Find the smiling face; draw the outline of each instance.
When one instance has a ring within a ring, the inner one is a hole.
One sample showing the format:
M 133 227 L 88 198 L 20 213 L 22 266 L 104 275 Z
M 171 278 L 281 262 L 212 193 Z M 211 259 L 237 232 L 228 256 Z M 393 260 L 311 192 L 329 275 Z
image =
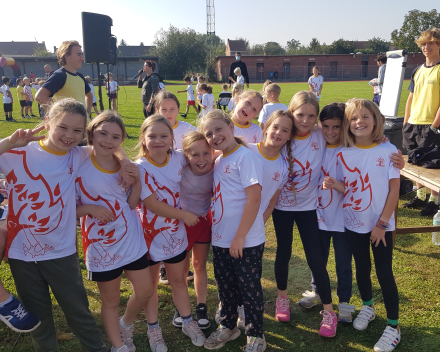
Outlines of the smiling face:
M 229 152 L 230 147 L 234 140 L 234 136 L 233 132 L 234 126 L 232 123 L 229 125 L 225 122 L 221 120 L 217 119 L 208 119 L 203 126 L 203 133 L 208 143 L 211 148 L 216 150 L 220 150 L 224 152 Z
M 440 45 L 433 41 L 429 41 L 431 42 L 422 43 L 420 46 L 421 50 L 425 57 L 429 58 L 430 57 L 434 57 L 439 55 L 439 53 Z
M 334 119 L 328 119 L 322 122 L 321 123 L 322 129 L 322 133 L 326 141 L 329 145 L 336 145 L 340 144 L 340 141 L 342 129 L 342 120 L 341 120 L 337 118 L 332 118 Z
M 317 122 L 317 112 L 315 107 L 311 104 L 304 104 L 295 109 L 293 113 L 295 126 L 297 134 L 304 135 L 311 131 L 313 127 Z
M 160 106 L 157 112 L 169 120 L 172 126 L 175 126 L 176 124 L 177 117 L 179 113 L 179 109 L 176 102 L 172 99 L 163 99 L 160 104 Z
M 71 54 L 65 56 L 66 66 L 73 69 L 78 70 L 81 68 L 82 64 L 84 61 L 84 55 L 80 46 L 73 46 L 71 49 Z
M 293 126 L 292 119 L 285 116 L 280 116 L 268 127 L 265 136 L 265 144 L 271 146 L 280 148 L 285 145 L 287 141 L 291 139 L 292 135 L 292 130 Z
M 374 128 L 375 124 L 375 120 L 373 114 L 366 108 L 362 107 L 361 109 L 355 110 L 350 119 L 349 124 L 349 128 L 351 132 L 355 138 L 355 142 L 358 144 L 368 145 L 373 143 L 372 135 Z
M 94 130 L 92 142 L 93 143 L 94 151 L 96 155 L 105 156 L 111 156 L 121 144 L 123 140 L 123 133 L 120 127 L 116 123 L 110 122 L 105 122 L 107 123 L 102 123 Z
M 251 97 L 239 98 L 237 105 L 234 110 L 234 117 L 233 115 L 235 121 L 240 124 L 245 125 L 255 118 L 257 117 L 263 106 L 263 104 L 260 98 L 256 96 Z
M 190 168 L 193 174 L 201 176 L 201 175 L 205 175 L 211 171 L 213 167 L 214 158 L 213 157 L 213 151 L 205 140 L 199 140 L 194 142 L 189 149 L 185 154 L 186 157 L 189 163 Z
M 85 119 L 82 115 L 76 114 L 70 114 L 68 113 L 61 117 L 53 119 L 52 121 L 46 120 L 46 129 L 48 132 L 47 138 L 43 142 L 45 146 L 54 151 L 60 153 L 67 152 L 71 149 L 79 144 L 83 138 L 86 126 L 85 125 Z
M 157 156 L 161 156 L 166 155 L 172 146 L 173 137 L 171 133 L 169 128 L 163 123 L 158 122 L 148 127 L 145 132 L 143 137 L 144 141 L 143 142 L 147 148 L 148 152 L 151 157 Z

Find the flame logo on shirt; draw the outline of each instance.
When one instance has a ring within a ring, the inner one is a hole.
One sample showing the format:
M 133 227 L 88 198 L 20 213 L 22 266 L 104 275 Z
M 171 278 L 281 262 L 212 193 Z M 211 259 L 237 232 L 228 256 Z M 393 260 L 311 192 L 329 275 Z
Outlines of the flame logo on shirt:
M 296 159 L 293 160 L 293 165 L 297 164 L 301 168 L 298 170 L 294 170 L 293 175 L 293 186 L 295 186 L 296 194 L 306 189 L 309 184 L 310 184 L 312 171 L 313 171 L 308 160 L 306 162 L 305 166 L 300 162 Z M 289 173 L 289 178 L 283 188 L 277 201 L 277 205 L 281 207 L 288 207 L 297 203 L 293 198 L 292 177 Z M 297 185 L 301 182 L 305 183 L 301 188 L 297 188 Z M 288 160 L 287 156 L 285 160 Z M 289 197 L 292 197 L 290 201 Z
M 223 215 L 223 205 L 220 182 L 214 187 L 213 194 L 213 199 L 211 207 L 212 223 L 212 225 L 218 224 L 221 220 Z M 216 202 L 221 202 L 218 206 L 219 210 L 220 208 L 220 213 L 214 209 L 214 204 L 215 206 Z
M 327 208 L 332 202 L 333 198 L 333 189 L 329 189 L 323 190 L 322 188 L 322 184 L 319 184 L 318 186 L 318 190 L 321 191 L 325 191 L 327 196 L 327 194 L 330 194 L 330 197 L 327 197 L 326 195 L 325 199 L 329 198 L 325 205 L 324 203 L 323 205 L 323 197 L 322 195 L 318 196 L 318 208 L 323 209 Z M 329 176 L 329 172 L 326 172 L 323 166 L 321 166 L 321 170 L 323 173 L 325 178 Z

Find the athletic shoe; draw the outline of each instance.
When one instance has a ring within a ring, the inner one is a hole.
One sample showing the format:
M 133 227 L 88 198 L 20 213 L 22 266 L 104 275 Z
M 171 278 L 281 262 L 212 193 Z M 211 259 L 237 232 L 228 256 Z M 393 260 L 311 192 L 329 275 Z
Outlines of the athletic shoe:
M 36 115 L 32 114 L 29 116 L 34 117 L 38 117 Z
M 128 352 L 129 350 L 126 345 L 123 344 L 121 347 L 117 348 L 116 348 L 112 346 L 111 348 L 111 352 Z
M 175 313 L 174 315 L 172 324 L 176 327 L 178 328 L 182 328 L 183 322 L 181 317 L 180 314 L 177 309 L 175 309 Z
M 31 117 L 29 115 L 25 115 L 25 118 L 30 119 Z
M 394 349 L 400 341 L 401 339 L 401 334 L 400 330 L 395 329 L 389 326 L 387 326 L 378 342 L 376 343 L 374 347 L 374 351 L 379 352 L 386 352 L 393 351 Z
M 194 280 L 194 274 L 193 272 L 189 270 L 187 276 L 187 281 L 190 281 Z
M 363 306 L 359 314 L 355 319 L 353 322 L 353 327 L 358 330 L 365 330 L 368 326 L 369 322 L 373 321 L 375 318 L 375 308 L 373 307 L 367 306 Z
M 301 306 L 308 309 L 321 304 L 322 303 L 319 294 L 313 291 L 309 291 L 307 290 L 302 294 L 303 296 L 298 303 Z
M 245 315 L 244 306 L 242 305 L 237 307 L 238 312 L 237 327 L 241 329 L 245 329 L 246 326 L 245 321 Z
M 200 329 L 205 329 L 210 328 L 211 324 L 208 317 L 208 309 L 206 304 L 202 303 L 201 303 L 196 306 L 196 310 L 197 322 Z
M 344 302 L 342 302 L 338 304 L 338 321 L 342 322 L 351 323 L 352 323 L 353 319 L 352 315 L 355 311 L 355 306 Z
M 432 217 L 433 216 L 438 212 L 439 208 L 439 206 L 432 201 L 429 201 L 426 205 L 419 213 L 422 216 Z
M 148 336 L 150 348 L 152 352 L 167 352 L 168 350 L 163 339 L 162 334 L 161 328 L 157 325 L 157 326 L 148 328 L 147 336 Z
M 35 316 L 30 313 L 25 309 L 17 298 L 13 297 L 11 302 L 8 303 L 2 307 L 0 307 L 0 320 L 4 322 L 8 327 L 17 332 L 24 333 L 30 332 L 36 329 L 41 323 Z
M 419 199 L 417 196 L 414 198 L 409 202 L 403 204 L 402 207 L 403 208 L 421 208 L 426 206 L 428 201 L 428 197 L 424 200 Z
M 185 120 L 187 118 L 187 114 L 181 114 L 181 118 L 182 116 Z
M 9 120 L 9 122 L 16 122 L 16 120 L 11 117 Z
M 241 332 L 238 327 L 234 327 L 231 331 L 230 329 L 219 325 L 218 329 L 209 336 L 204 343 L 204 347 L 209 350 L 214 350 L 219 349 L 224 346 L 226 342 L 237 339 L 240 336 Z
M 267 346 L 266 341 L 264 336 L 264 334 L 262 338 L 250 336 L 247 336 L 247 343 L 245 347 L 244 352 L 261 352 L 265 351 Z
M 276 313 L 275 317 L 278 321 L 283 322 L 289 322 L 290 320 L 290 308 L 289 304 L 290 302 L 288 298 L 280 297 L 278 297 L 276 301 Z
M 170 284 L 169 283 L 168 278 L 167 280 L 166 270 L 165 268 L 161 268 L 160 270 L 159 277 L 159 283 L 166 285 Z
M 222 315 L 221 317 L 221 313 L 222 305 L 220 301 L 219 303 L 217 311 L 216 309 L 215 317 L 215 321 L 217 325 L 220 325 L 222 320 L 225 318 Z
M 329 312 L 324 310 L 319 313 L 323 316 L 323 318 L 319 332 L 320 335 L 324 337 L 334 337 L 336 334 L 338 320 L 336 314 L 333 312 Z
M 134 346 L 133 341 L 134 325 L 132 325 L 128 327 L 122 327 L 120 323 L 120 333 L 121 339 L 123 344 L 127 346 L 127 350 L 128 352 L 132 352 L 136 351 L 136 347 Z M 121 316 L 120 321 L 121 322 L 122 317 Z
M 25 118 L 25 115 L 22 114 L 21 117 L 24 118 Z
M 192 320 L 188 325 L 184 324 L 182 328 L 182 332 L 186 335 L 191 338 L 192 343 L 196 346 L 203 346 L 206 340 L 205 336 L 198 325 L 197 321 Z

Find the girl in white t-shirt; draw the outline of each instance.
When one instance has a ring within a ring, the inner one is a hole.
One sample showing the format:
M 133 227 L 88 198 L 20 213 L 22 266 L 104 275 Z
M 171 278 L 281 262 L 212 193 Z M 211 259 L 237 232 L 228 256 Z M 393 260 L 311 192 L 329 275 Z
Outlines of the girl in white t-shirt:
M 136 316 L 147 302 L 152 293 L 152 281 L 147 254 L 147 247 L 142 231 L 142 226 L 136 210 L 140 197 L 141 186 L 138 167 L 134 164 L 126 166 L 123 171 L 113 156 L 113 151 L 119 148 L 126 135 L 125 125 L 119 115 L 111 110 L 107 110 L 91 121 L 87 128 L 88 145 L 93 146 L 93 155 L 81 165 L 76 180 L 77 216 L 81 218 L 81 227 L 84 257 L 89 280 L 96 281 L 101 295 L 101 317 L 114 352 L 135 349 L 132 338 L 134 330 L 133 322 Z M 121 275 L 124 271 L 132 285 L 133 293 L 127 303 L 124 315 L 118 321 L 118 308 L 120 300 Z M 135 182 L 129 191 L 117 183 L 119 171 L 134 177 Z
M 238 84 L 234 85 L 231 91 L 232 97 L 227 106 L 228 111 L 232 114 L 234 110 L 236 103 L 237 98 L 243 93 L 244 89 L 244 85 L 236 85 Z
M 116 111 L 117 113 L 117 106 L 116 102 L 117 98 L 117 93 L 120 89 L 120 88 L 117 82 L 115 81 L 112 73 L 108 73 L 108 81 L 106 85 L 106 89 L 107 89 L 112 106 L 112 110 Z
M 202 109 L 202 114 L 204 117 L 207 113 L 215 108 L 215 98 L 213 94 L 212 93 L 212 88 L 211 86 L 204 83 L 200 85 L 199 89 L 202 95 L 201 105 Z
M 41 321 L 41 325 L 31 335 L 36 349 L 44 351 L 57 350 L 57 339 L 53 321 L 50 288 L 66 317 L 72 330 L 84 346 L 91 350 L 104 352 L 108 350 L 101 340 L 101 334 L 88 307 L 87 295 L 84 287 L 75 244 L 76 229 L 75 181 L 80 165 L 91 156 L 87 148 L 75 148 L 83 139 L 86 128 L 87 114 L 85 107 L 74 99 L 66 98 L 55 103 L 45 116 L 46 139 L 33 136 L 42 129 L 30 130 L 19 130 L 9 137 L 3 140 L 0 149 L 0 158 L 1 172 L 6 175 L 9 191 L 8 240 L 6 251 L 18 293 L 25 307 L 34 313 Z
M 245 318 L 248 327 L 247 331 L 248 349 L 252 346 L 265 349 L 266 345 L 263 333 L 263 293 L 261 283 L 262 261 L 265 239 L 265 235 L 263 214 L 264 210 L 260 207 L 262 182 L 263 178 L 261 161 L 245 146 L 240 138 L 234 137 L 234 125 L 230 117 L 221 110 L 213 110 L 200 119 L 200 129 L 212 149 L 220 151 L 224 154 L 216 159 L 214 169 L 214 192 L 211 210 L 212 216 L 212 242 L 214 271 L 222 307 L 222 313 L 223 319 L 218 329 L 206 341 L 204 346 L 208 349 L 220 349 L 227 341 L 235 339 L 241 334 L 237 326 L 237 307 L 240 301 L 244 304 Z
M 384 117 L 380 112 L 376 104 L 368 100 L 362 99 L 352 99 L 347 103 L 343 125 L 343 137 L 342 141 L 345 148 L 338 155 L 338 179 L 323 183 L 325 187 L 333 188 L 344 194 L 343 205 L 346 232 L 348 233 L 349 245 L 354 257 L 356 268 L 356 277 L 363 304 L 361 311 L 353 323 L 353 327 L 358 330 L 366 330 L 370 321 L 375 319 L 375 310 L 372 293 L 370 247 L 371 245 L 376 269 L 376 273 L 381 289 L 387 313 L 387 326 L 382 336 L 374 347 L 374 351 L 392 351 L 400 341 L 401 335 L 398 323 L 399 303 L 399 296 L 392 269 L 393 249 L 393 241 L 392 232 L 395 228 L 394 210 L 399 197 L 400 173 L 390 159 L 392 153 L 396 153 L 398 149 L 390 143 L 374 143 L 384 132 Z
M 170 122 L 173 129 L 174 141 L 174 150 L 182 150 L 182 141 L 187 133 L 191 131 L 196 130 L 196 127 L 187 122 L 179 120 L 177 118 L 180 108 L 180 103 L 177 97 L 172 93 L 168 91 L 163 91 L 156 95 L 155 101 L 156 113 L 161 115 L 167 118 Z
M 321 93 L 323 86 L 323 78 L 320 74 L 318 66 L 314 66 L 312 70 L 313 75 L 309 77 L 308 83 L 309 87 L 309 91 L 313 93 L 317 98 L 319 102 L 321 98 Z
M 252 90 L 248 90 L 241 94 L 236 100 L 236 106 L 233 113 L 231 115 L 233 124 L 235 125 L 234 130 L 234 135 L 243 138 L 246 143 L 258 143 L 262 141 L 263 133 L 259 125 L 250 122 L 257 117 L 263 107 L 263 99 L 260 93 Z
M 138 146 L 139 151 L 136 163 L 139 168 L 142 187 L 141 194 L 141 203 L 138 209 L 141 220 L 150 258 L 150 268 L 153 279 L 153 294 L 145 307 L 145 313 L 148 323 L 148 334 L 150 345 L 153 351 L 157 349 L 166 350 L 158 320 L 158 301 L 157 288 L 159 277 L 160 262 L 163 261 L 167 272 L 167 276 L 172 288 L 173 299 L 182 319 L 182 332 L 190 337 L 194 345 L 202 346 L 205 341 L 205 337 L 201 331 L 196 321 L 192 319 L 190 302 L 186 280 L 187 275 L 185 261 L 187 255 L 186 250 L 188 243 L 184 224 L 192 227 L 198 223 L 198 217 L 192 213 L 181 209 L 179 184 L 186 161 L 184 155 L 179 151 L 175 151 L 173 147 L 173 129 L 169 120 L 161 115 L 152 115 L 142 123 Z

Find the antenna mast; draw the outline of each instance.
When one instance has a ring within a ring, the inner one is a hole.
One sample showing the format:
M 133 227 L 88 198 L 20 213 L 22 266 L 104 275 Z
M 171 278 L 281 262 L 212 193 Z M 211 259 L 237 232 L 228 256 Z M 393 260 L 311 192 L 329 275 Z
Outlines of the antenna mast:
M 207 9 L 207 34 L 208 36 L 213 35 L 215 35 L 215 15 L 214 0 L 208 0 L 206 1 Z

